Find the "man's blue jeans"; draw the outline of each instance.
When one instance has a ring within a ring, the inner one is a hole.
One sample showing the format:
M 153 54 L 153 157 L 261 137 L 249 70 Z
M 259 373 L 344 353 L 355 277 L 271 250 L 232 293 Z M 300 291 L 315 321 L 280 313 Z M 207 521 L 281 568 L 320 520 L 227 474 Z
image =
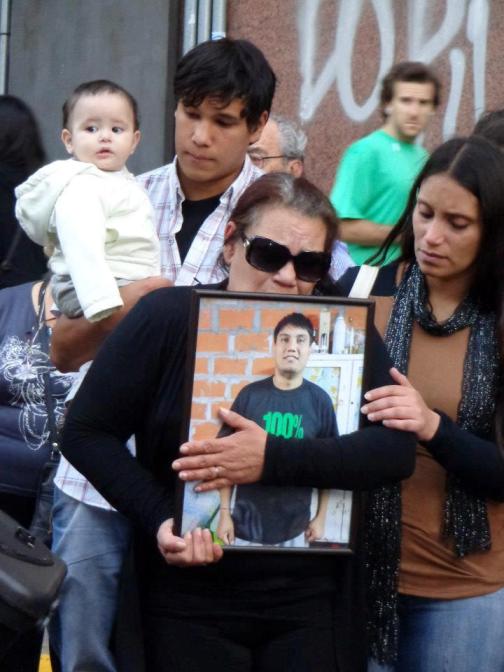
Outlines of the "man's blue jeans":
M 51 645 L 61 662 L 63 672 L 91 671 L 96 672 L 115 672 L 116 668 L 109 644 L 117 610 L 119 576 L 130 535 L 129 523 L 121 514 L 82 503 L 64 494 L 59 488 L 55 487 L 53 518 L 53 550 L 68 564 L 68 572 L 63 585 L 59 605 L 49 627 Z
M 399 598 L 400 633 L 399 638 L 399 654 L 397 663 L 392 666 L 381 666 L 372 660 L 368 667 L 368 672 L 504 672 L 504 589 L 489 594 L 471 598 L 451 600 L 439 600 L 402 595 Z

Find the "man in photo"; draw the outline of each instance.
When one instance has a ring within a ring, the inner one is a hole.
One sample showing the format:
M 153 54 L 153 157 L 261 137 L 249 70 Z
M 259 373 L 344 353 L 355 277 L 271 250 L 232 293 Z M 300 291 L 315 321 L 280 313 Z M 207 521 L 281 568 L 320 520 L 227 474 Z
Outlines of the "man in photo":
M 282 318 L 276 326 L 273 335 L 273 355 L 275 368 L 272 376 L 245 386 L 239 393 L 232 406 L 232 410 L 256 422 L 270 434 L 289 440 L 304 438 L 325 438 L 338 435 L 335 411 L 329 395 L 319 386 L 303 378 L 314 337 L 314 329 L 310 320 L 302 313 L 291 313 Z M 254 484 L 236 486 L 233 505 L 231 487 L 220 490 L 221 503 L 216 534 L 227 544 L 242 545 L 254 545 L 261 544 L 286 547 L 305 547 L 324 536 L 329 491 L 319 491 L 316 514 L 311 518 L 312 489 L 307 487 L 274 487 Z M 224 435 L 228 428 L 222 428 L 220 435 Z

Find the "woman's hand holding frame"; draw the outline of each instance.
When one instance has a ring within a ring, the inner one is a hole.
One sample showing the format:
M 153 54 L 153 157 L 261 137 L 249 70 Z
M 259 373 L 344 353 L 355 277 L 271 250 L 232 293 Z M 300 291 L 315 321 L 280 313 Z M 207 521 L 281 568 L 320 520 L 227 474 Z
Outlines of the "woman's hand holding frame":
M 191 441 L 182 445 L 180 451 L 184 456 L 173 462 L 172 466 L 174 470 L 179 472 L 179 477 L 185 481 L 204 481 L 194 489 L 198 492 L 202 492 L 242 483 L 252 483 L 260 480 L 264 465 L 264 458 L 267 435 L 265 431 L 254 422 L 246 419 L 232 411 L 221 408 L 218 413 L 224 423 L 236 430 L 234 434 L 227 437 L 197 441 Z

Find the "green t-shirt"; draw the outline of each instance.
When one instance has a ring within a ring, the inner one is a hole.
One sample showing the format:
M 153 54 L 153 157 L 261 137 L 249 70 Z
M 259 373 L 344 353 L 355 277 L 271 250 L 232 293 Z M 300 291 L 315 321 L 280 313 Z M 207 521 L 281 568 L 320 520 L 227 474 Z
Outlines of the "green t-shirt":
M 331 201 L 341 219 L 364 219 L 380 224 L 393 225 L 398 221 L 406 205 L 411 187 L 417 175 L 423 166 L 428 155 L 424 148 L 413 143 L 402 142 L 380 129 L 368 135 L 349 146 L 343 155 L 330 196 Z M 364 246 L 348 242 L 349 253 L 356 264 L 360 265 L 378 250 L 378 246 Z M 388 258 L 389 262 L 398 256 L 399 248 L 395 245 Z

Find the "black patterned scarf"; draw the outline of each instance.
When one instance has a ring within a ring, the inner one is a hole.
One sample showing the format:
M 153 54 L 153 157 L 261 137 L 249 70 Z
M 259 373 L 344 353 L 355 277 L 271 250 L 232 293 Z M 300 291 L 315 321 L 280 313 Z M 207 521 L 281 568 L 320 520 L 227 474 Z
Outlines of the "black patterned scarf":
M 468 296 L 446 322 L 438 323 L 431 311 L 424 277 L 416 263 L 408 269 L 397 290 L 385 337 L 385 343 L 395 367 L 407 375 L 413 323 L 417 322 L 428 333 L 442 337 L 447 336 L 467 327 L 471 328 L 464 365 L 462 392 L 457 414 L 457 425 L 480 436 L 492 435 L 499 362 L 495 314 L 480 311 L 476 302 Z M 372 656 L 381 663 L 391 663 L 396 659 L 399 633 L 397 609 L 397 592 L 401 539 L 401 487 L 397 485 L 379 488 L 369 493 L 365 539 L 366 567 L 368 598 L 368 629 Z M 462 557 L 470 553 L 490 550 L 491 537 L 485 500 L 470 494 L 458 478 L 449 473 L 447 480 L 443 527 L 443 536 L 452 541 L 456 557 Z

